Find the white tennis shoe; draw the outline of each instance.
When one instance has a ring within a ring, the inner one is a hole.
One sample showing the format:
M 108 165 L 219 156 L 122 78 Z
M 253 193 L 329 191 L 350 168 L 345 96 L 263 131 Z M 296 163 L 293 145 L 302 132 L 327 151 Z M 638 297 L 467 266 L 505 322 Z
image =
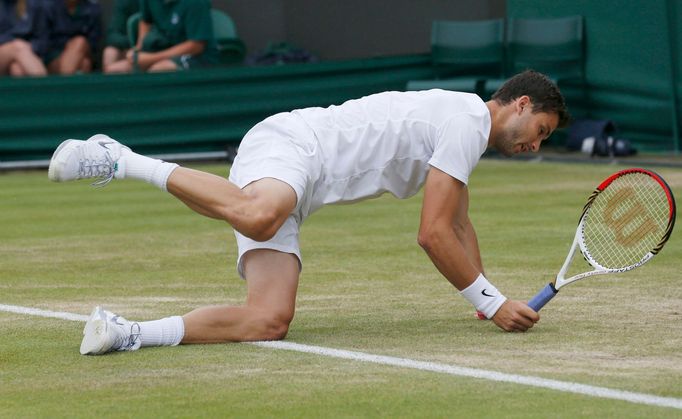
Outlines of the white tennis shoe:
M 61 182 L 82 179 L 93 178 L 100 179 L 91 185 L 99 187 L 104 186 L 114 178 L 122 178 L 125 172 L 122 167 L 121 154 L 122 150 L 129 149 L 118 142 L 103 134 L 97 134 L 85 141 L 69 139 L 61 143 L 54 153 L 50 162 L 48 173 L 49 179 L 56 182 Z
M 84 336 L 80 348 L 81 355 L 99 355 L 115 351 L 133 351 L 139 349 L 141 344 L 140 333 L 140 328 L 137 322 L 130 322 L 120 316 L 116 315 L 97 306 L 92 312 L 87 322 L 83 331 Z

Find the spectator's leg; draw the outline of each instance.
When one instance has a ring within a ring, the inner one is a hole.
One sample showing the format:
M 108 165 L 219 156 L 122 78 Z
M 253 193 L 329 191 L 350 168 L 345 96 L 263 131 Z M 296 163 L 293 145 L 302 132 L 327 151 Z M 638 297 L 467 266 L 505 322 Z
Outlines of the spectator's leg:
M 176 71 L 179 69 L 178 68 L 175 62 L 171 60 L 162 60 L 152 65 L 148 70 L 150 72 L 163 72 Z
M 22 77 L 27 75 L 24 71 L 23 67 L 16 61 L 15 61 L 10 64 L 9 69 L 9 75 L 13 77 Z
M 128 62 L 128 61 L 124 59 L 110 64 L 104 67 L 104 72 L 108 74 L 125 73 L 130 73 L 133 71 L 132 64 Z
M 40 76 L 46 75 L 47 72 L 41 60 L 33 52 L 30 43 L 20 39 L 19 39 L 0 45 L 0 73 L 5 74 L 9 74 L 17 76 L 27 75 Z
M 102 55 L 102 68 L 105 73 L 108 72 L 108 68 L 113 64 L 117 62 L 125 59 L 124 51 L 118 48 L 112 46 L 108 46 L 104 48 Z
M 90 61 L 90 47 L 85 37 L 81 36 L 76 36 L 67 42 L 61 54 L 48 65 L 48 69 L 50 73 L 67 75 L 77 73 L 75 72 L 81 70 L 87 66 L 84 66 L 84 60 L 86 57 Z M 89 66 L 91 68 L 91 60 Z
M 89 55 L 83 58 L 80 65 L 79 70 L 82 73 L 88 73 L 92 72 L 92 66 L 93 68 L 91 57 L 90 59 Z
M 126 58 L 126 51 L 110 46 L 105 48 L 103 52 L 102 67 L 104 73 L 128 73 L 132 72 L 132 65 Z

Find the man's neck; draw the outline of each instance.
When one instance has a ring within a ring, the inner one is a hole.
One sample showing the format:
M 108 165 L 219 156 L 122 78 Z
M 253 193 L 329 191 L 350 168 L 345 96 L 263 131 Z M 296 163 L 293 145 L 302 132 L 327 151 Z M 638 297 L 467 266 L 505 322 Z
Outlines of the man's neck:
M 491 127 L 490 134 L 488 140 L 488 148 L 494 147 L 500 131 L 502 123 L 502 107 L 495 100 L 491 100 L 485 103 L 490 113 L 491 123 Z

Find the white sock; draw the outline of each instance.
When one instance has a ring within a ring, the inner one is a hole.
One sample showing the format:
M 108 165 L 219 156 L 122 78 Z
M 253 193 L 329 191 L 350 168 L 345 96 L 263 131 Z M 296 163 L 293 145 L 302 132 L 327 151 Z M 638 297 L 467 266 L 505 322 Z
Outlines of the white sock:
M 152 158 L 138 154 L 123 148 L 119 162 L 119 171 L 116 176 L 118 178 L 130 178 L 142 180 L 152 184 L 165 191 L 167 190 L 166 186 L 167 180 L 172 171 L 179 166 L 174 163 L 168 163 L 161 160 Z
M 141 347 L 158 346 L 175 346 L 179 344 L 184 336 L 184 323 L 182 317 L 178 316 L 173 316 L 154 321 L 138 322 L 140 329 L 140 333 Z

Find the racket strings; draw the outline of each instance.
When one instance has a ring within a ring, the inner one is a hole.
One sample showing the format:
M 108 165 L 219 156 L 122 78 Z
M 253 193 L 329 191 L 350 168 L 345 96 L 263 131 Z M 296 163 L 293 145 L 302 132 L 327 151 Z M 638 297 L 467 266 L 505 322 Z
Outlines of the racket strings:
M 665 233 L 670 215 L 668 199 L 665 191 L 658 182 L 645 173 L 629 173 L 617 178 L 596 196 L 585 216 L 583 222 L 582 236 L 587 256 L 605 268 L 618 269 L 634 265 L 640 261 L 652 250 L 656 247 Z

